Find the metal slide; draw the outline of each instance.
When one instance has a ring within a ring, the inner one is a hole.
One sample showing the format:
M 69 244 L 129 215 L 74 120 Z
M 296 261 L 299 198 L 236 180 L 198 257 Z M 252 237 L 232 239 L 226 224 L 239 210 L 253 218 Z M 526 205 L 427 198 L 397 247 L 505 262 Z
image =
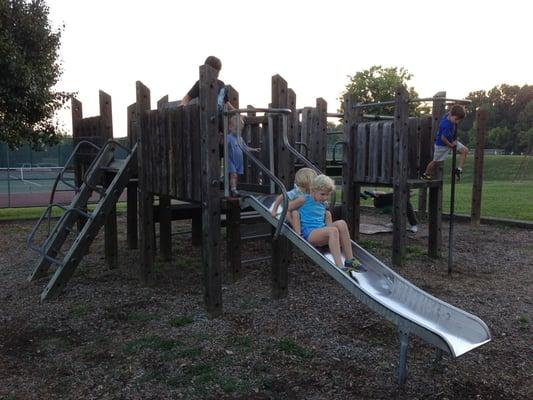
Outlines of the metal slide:
M 491 337 L 488 327 L 481 319 L 434 297 L 420 289 L 402 277 L 356 243 L 352 241 L 353 252 L 366 268 L 368 272 L 347 274 L 336 267 L 330 254 L 322 253 L 298 235 L 285 223 L 282 226 L 280 234 L 285 236 L 296 246 L 347 290 L 374 311 L 398 326 L 400 338 L 399 384 L 404 383 L 406 376 L 406 356 L 409 334 L 413 334 L 437 347 L 439 358 L 443 350 L 455 358 L 464 354 L 490 341 Z M 272 226 L 277 227 L 279 222 L 277 218 L 272 217 L 269 209 L 275 198 L 274 195 L 257 195 L 245 193 L 242 200 L 242 207 L 250 206 L 262 215 Z

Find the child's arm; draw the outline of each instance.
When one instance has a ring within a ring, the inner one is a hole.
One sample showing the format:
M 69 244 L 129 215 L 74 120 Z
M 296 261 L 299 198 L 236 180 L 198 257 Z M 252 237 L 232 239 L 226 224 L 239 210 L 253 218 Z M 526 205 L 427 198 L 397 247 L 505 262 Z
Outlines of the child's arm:
M 283 197 L 283 195 L 279 195 L 276 199 L 274 203 L 273 204 L 271 214 L 274 218 L 275 217 L 277 216 L 277 210 L 282 201 Z
M 447 146 L 451 148 L 455 147 L 456 143 L 455 141 L 452 143 L 450 143 L 450 142 L 446 136 L 446 135 L 443 134 L 441 137 L 441 141 Z
M 326 210 L 325 215 L 325 220 L 326 226 L 329 226 L 333 224 L 332 217 L 332 215 L 330 211 Z
M 298 197 L 297 199 L 290 201 L 288 207 L 288 211 L 292 211 L 297 209 L 301 207 L 304 203 L 305 202 L 305 198 L 302 196 L 303 197 Z

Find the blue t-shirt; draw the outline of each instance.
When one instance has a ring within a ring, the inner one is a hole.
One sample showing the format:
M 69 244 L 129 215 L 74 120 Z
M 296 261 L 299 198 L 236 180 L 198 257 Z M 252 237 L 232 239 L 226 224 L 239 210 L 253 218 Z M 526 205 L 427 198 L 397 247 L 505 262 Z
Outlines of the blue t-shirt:
M 291 190 L 287 192 L 288 200 L 291 201 L 303 196 L 305 196 L 305 193 L 296 185 L 293 186 L 295 187 Z
M 313 200 L 311 195 L 306 194 L 304 203 L 299 209 L 300 218 L 301 224 L 302 229 L 312 229 L 321 228 L 326 226 L 325 221 L 325 217 L 326 207 L 324 203 L 317 201 Z
M 436 133 L 435 144 L 439 146 L 447 146 L 441 139 L 444 135 L 451 144 L 454 140 L 454 136 L 455 124 L 451 123 L 448 118 L 449 114 L 447 112 L 440 120 L 438 129 Z

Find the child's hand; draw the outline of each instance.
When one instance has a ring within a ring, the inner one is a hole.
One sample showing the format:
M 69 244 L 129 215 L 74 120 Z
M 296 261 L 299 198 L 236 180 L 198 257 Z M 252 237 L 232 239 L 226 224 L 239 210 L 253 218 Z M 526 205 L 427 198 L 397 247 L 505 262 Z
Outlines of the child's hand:
M 271 212 L 271 216 L 275 218 L 277 217 L 277 210 L 272 209 Z

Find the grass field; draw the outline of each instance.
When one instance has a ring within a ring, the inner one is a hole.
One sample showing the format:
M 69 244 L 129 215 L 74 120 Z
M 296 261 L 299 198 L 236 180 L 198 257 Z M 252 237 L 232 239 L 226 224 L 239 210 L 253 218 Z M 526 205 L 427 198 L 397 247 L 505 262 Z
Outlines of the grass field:
M 485 156 L 484 161 L 482 200 L 482 208 L 481 213 L 482 217 L 491 217 L 533 221 L 533 157 L 529 157 L 526 165 L 524 156 Z M 470 215 L 471 209 L 472 188 L 473 156 L 469 155 L 466 162 L 463 175 L 460 182 L 456 184 L 455 207 L 455 213 Z M 450 193 L 451 187 L 450 183 L 451 155 L 446 161 L 444 167 L 443 212 L 448 213 L 450 209 Z M 413 195 L 411 199 L 416 209 L 418 201 L 417 196 Z M 365 200 L 361 204 L 372 205 L 372 200 Z M 513 180 L 520 170 L 519 179 Z M 379 188 L 375 190 L 385 190 Z
M 481 216 L 486 217 L 492 217 L 533 221 L 533 156 L 525 163 L 525 156 L 485 156 L 484 167 Z M 467 160 L 462 180 L 456 186 L 455 213 L 470 215 L 472 191 L 472 175 L 474 158 L 471 154 Z M 39 217 L 45 208 L 39 207 L 15 208 L 0 209 L 0 220 L 21 219 L 34 219 Z M 451 157 L 448 157 L 444 167 L 445 175 L 444 180 L 443 211 L 449 213 Z M 126 207 L 125 203 L 119 203 L 117 208 L 118 212 L 124 211 Z M 414 207 L 417 208 L 417 196 L 413 195 L 412 200 Z M 372 200 L 365 200 L 361 204 L 372 205 Z M 340 193 L 337 198 L 337 203 L 341 200 Z M 517 175 L 520 170 L 519 179 L 514 179 Z M 385 190 L 382 188 L 374 188 L 378 190 Z M 375 190 L 371 186 L 368 190 Z

